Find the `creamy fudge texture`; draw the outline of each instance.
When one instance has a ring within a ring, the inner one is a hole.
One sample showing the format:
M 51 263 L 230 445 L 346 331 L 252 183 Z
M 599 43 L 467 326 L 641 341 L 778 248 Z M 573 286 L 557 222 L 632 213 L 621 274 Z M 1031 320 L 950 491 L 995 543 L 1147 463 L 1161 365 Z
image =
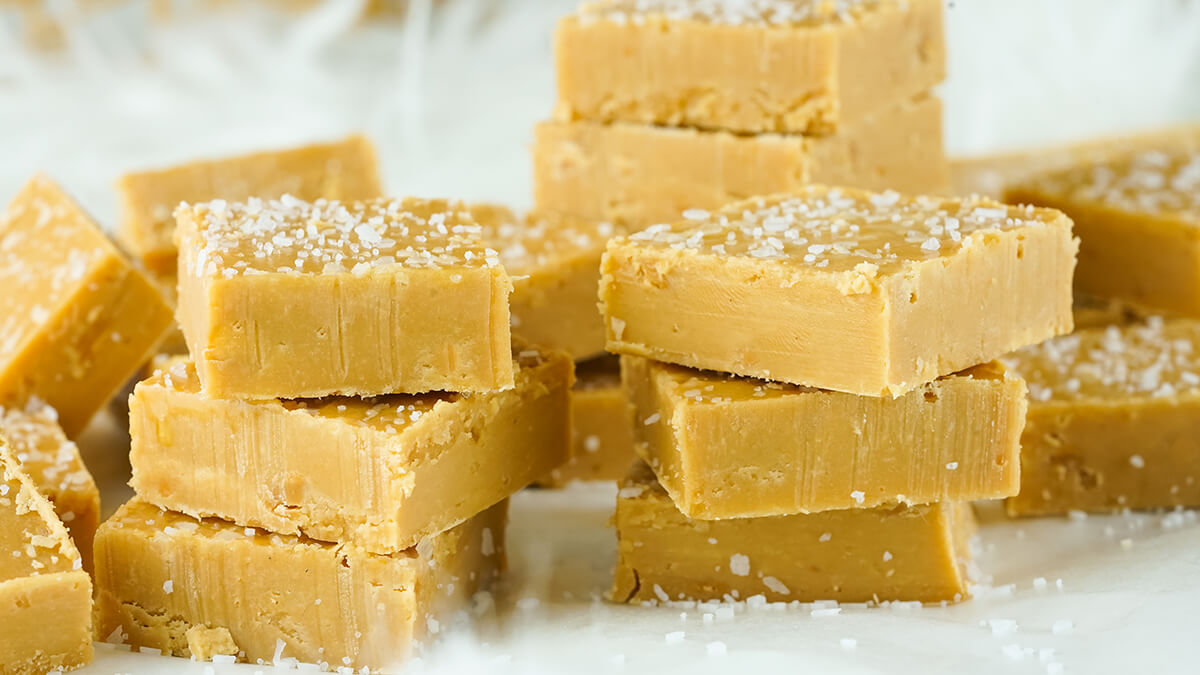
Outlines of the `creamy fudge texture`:
M 1192 149 L 1151 150 L 1129 153 L 1113 159 L 1087 162 L 1031 179 L 1005 192 L 1007 201 L 1042 205 L 1061 210 L 1073 219 L 1081 243 L 1075 283 L 1078 291 L 1104 298 L 1115 298 L 1181 315 L 1200 316 L 1200 244 L 1195 233 L 1200 224 L 1200 145 Z
M 860 117 L 930 89 L 946 77 L 942 3 L 937 0 L 836 0 L 755 0 L 735 3 L 679 0 L 606 0 L 583 3 L 578 12 L 561 20 L 554 35 L 559 107 L 561 118 L 628 122 L 729 130 L 742 133 L 778 132 L 829 133 Z
M 95 481 L 83 463 L 78 446 L 67 438 L 58 424 L 56 411 L 38 399 L 32 399 L 22 408 L 0 408 L 0 436 L 6 440 L 22 471 L 29 476 L 41 494 L 49 500 L 59 518 L 64 524 L 81 556 L 84 570 L 91 572 L 92 544 L 100 516 L 100 497 Z
M 678 509 L 689 518 L 710 519 L 745 518 L 908 503 L 915 504 L 1000 498 L 1015 495 L 1019 487 L 1020 439 L 1026 407 L 1024 382 L 995 361 L 929 382 L 897 398 L 860 396 L 732 376 L 626 356 L 621 359 L 622 382 L 635 408 L 634 431 L 636 453 L 651 466 Z
M 576 381 L 571 393 L 572 436 L 573 452 L 571 458 L 538 483 L 550 487 L 559 487 L 577 481 L 618 481 L 627 474 L 628 468 L 635 457 L 632 422 L 633 411 L 621 386 L 619 367 L 615 357 L 603 357 L 576 365 Z
M 674 220 L 687 208 L 715 209 L 754 195 L 787 192 L 812 182 L 883 190 L 887 188 L 918 193 L 945 193 L 948 185 L 947 165 L 943 154 L 941 102 L 936 98 L 922 97 L 870 115 L 831 137 L 768 134 L 747 136 L 724 132 L 619 123 L 549 121 L 537 124 L 533 151 L 535 203 L 541 208 L 636 227 Z
M 237 526 L 217 519 L 197 520 L 135 499 L 120 508 L 97 533 L 98 635 L 119 635 L 135 648 L 150 647 L 178 656 L 234 652 L 240 661 L 271 663 L 291 657 L 306 663 L 327 664 L 330 670 L 342 667 L 379 669 L 400 664 L 427 638 L 468 609 L 473 595 L 487 590 L 505 566 L 506 500 L 451 529 L 429 537 L 419 546 L 389 555 L 374 555 L 352 545 L 338 545 Z
M 206 392 L 211 396 L 256 399 L 453 391 L 486 391 L 513 386 L 508 305 L 512 284 L 495 251 L 480 239 L 480 229 L 462 204 L 443 200 L 401 199 L 342 203 L 322 200 L 310 203 L 286 197 L 276 201 L 251 200 L 237 204 L 220 201 L 181 207 L 177 212 L 180 250 L 179 321 Z
M 51 180 L 38 175 L 25 185 L 0 217 L 0 340 L 0 404 L 19 406 L 36 395 L 58 411 L 61 425 L 69 437 L 78 434 L 94 414 L 144 362 L 170 324 L 171 311 L 152 284 L 134 269 L 85 212 Z
M 596 291 L 599 281 L 599 263 L 607 240 L 615 234 L 615 228 L 607 222 L 595 222 L 543 212 L 536 212 L 520 215 L 503 206 L 479 203 L 470 207 L 471 216 L 480 224 L 483 241 L 498 252 L 500 261 L 514 281 L 509 310 L 513 334 L 537 346 L 564 350 L 577 360 L 604 354 L 604 332 L 596 298 Z
M 985 199 L 947 199 L 811 185 L 790 194 L 751 199 L 712 213 L 700 210 L 685 212 L 682 220 L 610 240 L 602 264 L 601 296 L 609 351 L 711 370 L 869 396 L 900 395 L 937 378 L 1071 330 L 1071 280 L 1077 246 L 1069 219 L 1054 210 L 1010 207 Z
M 975 519 L 968 504 L 956 503 L 852 509 L 798 515 L 714 521 L 692 520 L 681 514 L 645 464 L 637 463 L 620 487 L 614 521 L 618 537 L 618 560 L 611 598 L 617 602 L 744 599 L 758 594 L 773 602 L 832 600 L 843 602 L 911 601 L 931 602 L 958 601 L 968 596 L 969 539 L 976 533 Z
M 453 526 L 537 480 L 568 459 L 570 426 L 569 396 L 574 365 L 564 353 L 516 349 L 516 386 L 504 391 L 470 394 L 393 395 L 369 398 L 336 397 L 327 399 L 250 401 L 212 398 L 202 391 L 192 365 L 180 359 L 136 387 L 130 403 L 132 487 L 147 502 L 196 516 L 215 516 L 241 524 L 328 541 L 348 541 L 373 552 L 387 553 L 408 548 L 424 537 Z
M 1005 502 L 1012 515 L 1061 514 L 1070 510 L 1107 511 L 1200 505 L 1200 321 L 1151 318 L 1144 323 L 1088 329 L 1015 352 L 1005 360 L 1029 382 L 1030 399 L 1027 425 L 1022 437 L 1020 493 Z
M 91 628 L 92 608 L 90 577 L 83 570 L 79 554 L 51 505 L 21 468 L 20 464 L 0 437 L 0 552 L 0 653 L 0 673 L 7 675 L 40 675 L 54 669 L 70 670 L 92 660 Z
M 175 275 L 177 251 L 173 236 L 176 223 L 172 212 L 182 202 L 194 203 L 218 199 L 241 201 L 252 197 L 272 199 L 288 195 L 301 199 L 313 200 L 321 198 L 350 201 L 383 197 L 375 150 L 366 137 L 352 136 L 341 141 L 190 163 L 165 169 L 136 172 L 122 176 L 117 185 L 123 214 L 117 237 L 155 276 L 166 280 Z

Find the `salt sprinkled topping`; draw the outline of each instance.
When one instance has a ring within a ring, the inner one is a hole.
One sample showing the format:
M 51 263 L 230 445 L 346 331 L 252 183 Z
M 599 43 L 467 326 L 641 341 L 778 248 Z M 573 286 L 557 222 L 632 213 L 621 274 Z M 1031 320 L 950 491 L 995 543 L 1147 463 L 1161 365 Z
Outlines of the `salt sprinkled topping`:
M 1153 150 L 1123 155 L 1052 173 L 1037 179 L 1034 184 L 1037 191 L 1060 196 L 1074 202 L 1096 202 L 1125 211 L 1158 215 L 1174 215 L 1193 222 L 1200 222 L 1200 151 L 1167 151 Z
M 498 252 L 500 261 L 509 273 L 517 276 L 530 274 L 550 264 L 584 254 L 599 257 L 607 240 L 616 234 L 616 228 L 610 223 L 589 221 L 546 213 L 537 212 L 518 214 L 504 207 L 490 204 L 479 204 L 468 207 L 469 213 L 480 227 L 480 235 L 483 241 Z
M 740 554 L 732 554 L 730 560 L 730 572 L 737 576 L 748 576 L 750 572 L 750 560 L 746 555 Z
M 687 20 L 730 25 L 754 24 L 759 25 L 780 25 L 846 22 L 881 4 L 883 0 L 604 0 L 597 2 L 588 2 L 581 6 L 578 15 L 583 22 L 604 20 L 624 25 L 628 23 L 643 24 L 649 16 L 656 15 L 671 21 Z

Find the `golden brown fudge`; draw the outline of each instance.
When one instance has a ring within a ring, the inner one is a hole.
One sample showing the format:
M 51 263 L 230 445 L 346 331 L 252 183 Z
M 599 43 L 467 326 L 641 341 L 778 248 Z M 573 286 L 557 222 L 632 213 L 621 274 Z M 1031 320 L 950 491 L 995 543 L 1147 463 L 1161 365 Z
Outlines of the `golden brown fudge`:
M 948 199 L 813 186 L 782 195 L 747 200 L 716 212 L 686 211 L 683 220 L 610 240 L 602 265 L 601 299 L 605 315 L 608 350 L 700 368 L 870 396 L 902 394 L 922 384 L 1071 330 L 1071 283 L 1076 247 L 1070 220 L 1053 210 L 1009 207 L 986 199 Z
M 20 467 L 19 463 L 0 438 L 0 552 L 0 654 L 0 673 L 7 675 L 41 675 L 53 669 L 73 669 L 92 660 L 91 625 L 92 606 L 90 577 L 83 569 L 79 554 L 50 504 Z
M 1005 360 L 1028 380 L 1030 397 L 1027 425 L 1022 437 L 1020 494 L 1006 501 L 1010 515 L 1062 514 L 1070 510 L 1105 511 L 1200 505 L 1200 321 L 1152 318 L 1141 324 L 1085 330 L 1016 352 Z
M 74 438 L 91 418 L 142 364 L 172 321 L 170 309 L 150 282 L 133 268 L 84 211 L 51 180 L 38 175 L 23 188 L 0 218 L 0 334 L 0 403 L 19 406 L 36 395 L 58 411 L 64 432 Z
M 375 555 L 353 545 L 327 543 L 237 526 L 214 518 L 201 521 L 133 499 L 102 525 L 97 535 L 98 635 L 122 635 L 134 648 L 149 647 L 178 656 L 236 653 L 239 661 L 269 663 L 291 657 L 305 663 L 327 664 L 329 669 L 395 666 L 410 656 L 419 643 L 464 612 L 475 593 L 488 590 L 505 565 L 506 500 L 455 527 L 424 540 L 420 546 L 389 555 Z
M 453 526 L 540 478 L 569 458 L 569 401 L 573 364 L 564 353 L 523 350 L 514 353 L 518 366 L 515 387 L 504 391 L 470 395 L 444 393 L 357 398 L 251 401 L 211 398 L 202 392 L 191 364 L 180 359 L 136 388 L 130 404 L 132 485 L 139 496 L 154 504 L 196 516 L 216 516 L 241 524 L 328 541 L 350 541 L 372 552 L 387 553 L 413 546 L 419 539 Z
M 344 203 L 320 200 L 310 203 L 285 197 L 278 201 L 252 200 L 237 204 L 218 201 L 178 209 L 180 249 L 179 320 L 205 392 L 211 396 L 261 399 L 449 391 L 486 391 L 513 386 L 508 300 L 513 286 L 496 253 L 480 239 L 480 229 L 461 203 L 413 198 Z
M 617 602 L 744 599 L 761 594 L 770 602 L 833 600 L 843 602 L 911 601 L 933 602 L 962 600 L 968 595 L 969 541 L 977 529 L 969 504 L 945 503 L 917 506 L 892 506 L 773 517 L 711 521 L 689 519 L 678 510 L 645 464 L 638 463 L 621 485 L 614 519 L 618 537 L 618 560 L 612 598 Z
M 539 208 L 638 227 L 674 220 L 687 208 L 715 209 L 755 195 L 791 191 L 812 182 L 921 193 L 945 193 L 948 189 L 947 166 L 943 155 L 941 102 L 935 98 L 925 97 L 867 117 L 837 135 L 817 138 L 793 135 L 736 135 L 729 132 L 590 122 L 543 122 L 536 127 L 533 153 L 535 201 Z
M 632 409 L 620 383 L 619 367 L 615 357 L 603 357 L 576 365 L 576 381 L 571 393 L 572 438 L 573 448 L 572 457 L 563 465 L 554 469 L 548 478 L 538 482 L 543 486 L 560 487 L 575 481 L 618 481 L 628 472 L 628 468 L 635 457 L 632 422 Z
M 512 332 L 532 344 L 566 351 L 575 359 L 585 359 L 604 353 L 604 330 L 596 299 L 600 261 L 606 242 L 615 232 L 611 224 L 536 212 L 519 216 L 503 206 L 481 204 L 470 207 L 471 214 L 482 228 L 482 239 L 492 248 L 498 250 L 500 261 L 513 280 L 510 308 Z
M 1193 150 L 1135 152 L 1112 160 L 1085 163 L 1065 170 L 1040 176 L 1007 191 L 1006 201 L 1037 204 L 1064 211 L 1075 223 L 1075 230 L 1081 241 L 1075 287 L 1080 292 L 1104 298 L 1116 298 L 1182 315 L 1200 316 L 1200 241 L 1195 234 L 1200 224 L 1200 148 Z
M 1163 314 L 1158 312 L 1126 302 L 1114 299 L 1102 299 L 1077 293 L 1074 298 L 1073 313 L 1075 330 L 1115 325 L 1120 326 L 1143 321 L 1150 317 Z
M 622 382 L 635 408 L 634 433 L 636 451 L 652 468 L 680 511 L 692 519 L 748 518 L 905 503 L 912 504 L 990 499 L 1015 495 L 1019 488 L 1019 442 L 1026 410 L 1026 386 L 996 361 L 935 380 L 896 398 L 859 396 L 731 376 L 626 356 L 621 359 Z
M 603 0 L 584 3 L 578 12 L 561 20 L 554 35 L 560 117 L 567 119 L 632 122 L 726 130 L 744 133 L 775 132 L 831 133 L 868 114 L 931 89 L 945 78 L 945 51 L 941 0 L 844 0 L 836 3 L 819 0 L 724 2 L 681 0 Z
M 193 163 L 165 169 L 126 174 L 117 184 L 124 216 L 118 234 L 122 243 L 155 275 L 174 276 L 177 252 L 173 236 L 176 224 L 172 212 L 182 202 L 195 203 L 218 199 L 241 201 L 251 198 L 275 199 L 287 194 L 299 199 L 312 200 L 322 198 L 347 201 L 369 199 L 383 196 L 374 148 L 365 137 L 352 136 L 341 141 Z
M 81 556 L 84 570 L 91 572 L 92 546 L 95 532 L 99 524 L 100 512 L 100 499 L 96 483 L 84 464 L 77 445 L 68 439 L 58 425 L 56 411 L 39 400 L 31 399 L 24 408 L 0 408 L 0 433 L 19 462 L 24 473 L 28 474 L 41 493 L 50 501 L 58 517 L 65 525 Z

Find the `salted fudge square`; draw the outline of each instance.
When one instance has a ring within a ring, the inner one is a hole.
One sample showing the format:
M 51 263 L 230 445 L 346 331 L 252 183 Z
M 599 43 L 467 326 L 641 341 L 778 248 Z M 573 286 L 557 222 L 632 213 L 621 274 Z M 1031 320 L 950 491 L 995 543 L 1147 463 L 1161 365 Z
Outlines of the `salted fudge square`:
M 1005 501 L 1011 515 L 1053 515 L 1076 511 L 1109 512 L 1124 510 L 1200 506 L 1200 322 L 1188 319 L 1164 321 L 1160 316 L 1139 322 L 1087 329 L 1015 352 L 1004 359 L 1029 382 L 1030 397 L 1027 424 L 1021 439 L 1021 492 Z
M 505 567 L 506 500 L 455 527 L 427 538 L 420 546 L 388 555 L 373 554 L 353 545 L 336 544 L 238 526 L 216 519 L 199 520 L 133 499 L 102 525 L 96 537 L 98 634 L 127 642 L 133 649 L 152 648 L 171 655 L 201 658 L 217 653 L 235 656 L 238 661 L 286 666 L 290 659 L 328 670 L 343 668 L 379 670 L 398 668 L 440 630 L 468 617 L 475 594 L 488 591 Z
M 711 521 L 689 519 L 679 511 L 646 464 L 638 462 L 620 486 L 614 520 L 618 538 L 618 558 L 611 598 L 616 602 L 733 601 L 761 595 L 767 602 L 875 602 L 888 601 L 951 602 L 967 599 L 972 578 L 971 541 L 977 528 L 969 503 L 946 503 L 839 510 L 811 514 Z
M 19 406 L 36 396 L 58 410 L 60 425 L 73 438 L 149 356 L 171 322 L 171 311 L 153 285 L 125 259 L 92 219 L 55 183 L 43 176 L 36 176 L 23 187 L 0 217 L 0 405 Z
M 480 512 L 547 474 L 570 457 L 570 392 L 574 367 L 566 353 L 517 347 L 513 354 L 517 372 L 514 386 L 504 391 L 469 394 L 450 393 L 251 401 L 213 398 L 204 393 L 192 364 L 180 359 L 136 386 L 130 401 L 132 487 L 147 502 L 198 517 L 215 516 L 243 525 L 330 541 L 349 541 L 371 552 L 388 553 L 409 547 Z
M 288 199 L 234 203 L 219 201 L 181 206 L 176 212 L 180 250 L 178 319 L 205 393 L 213 397 L 259 399 L 447 391 L 489 391 L 513 386 L 509 303 L 512 284 L 495 250 L 486 246 L 465 205 L 458 202 L 410 198 L 347 202 Z
M 1069 219 L 1055 210 L 1007 206 L 983 198 L 951 199 L 810 185 L 790 194 L 755 198 L 714 211 L 686 211 L 681 220 L 610 240 L 602 264 L 601 296 L 609 351 L 704 369 L 868 396 L 901 395 L 937 378 L 994 359 L 1014 349 L 1071 331 L 1071 282 L 1077 247 Z
M 622 383 L 635 409 L 633 426 L 636 452 L 649 464 L 679 510 L 690 519 L 748 518 L 897 504 L 968 501 L 1009 497 L 1019 490 L 1020 439 L 1026 412 L 1025 382 L 995 361 L 929 382 L 897 398 L 861 396 L 704 371 L 623 355 L 621 365 Z
M 559 115 L 564 118 L 729 130 L 740 133 L 779 132 L 825 134 L 841 130 L 843 124 L 932 88 L 946 77 L 942 3 L 938 0 L 853 0 L 846 2 L 800 0 L 736 2 L 695 2 L 683 0 L 605 0 L 583 3 L 577 12 L 560 20 L 554 35 Z

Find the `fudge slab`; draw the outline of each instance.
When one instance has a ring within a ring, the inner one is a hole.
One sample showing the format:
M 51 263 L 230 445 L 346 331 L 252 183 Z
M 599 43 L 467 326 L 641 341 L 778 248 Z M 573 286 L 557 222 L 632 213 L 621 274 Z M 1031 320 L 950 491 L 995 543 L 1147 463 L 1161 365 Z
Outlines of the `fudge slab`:
M 0 437 L 0 552 L 0 653 L 0 673 L 7 675 L 40 675 L 56 668 L 73 669 L 92 660 L 92 606 L 90 577 L 83 569 L 80 555 L 48 500 L 43 495 Z
M 1010 515 L 1062 514 L 1073 509 L 1098 512 L 1200 505 L 1200 321 L 1150 318 L 1143 323 L 1083 330 L 1016 352 L 1005 360 L 1029 382 L 1030 400 L 1026 427 L 1021 439 L 1021 492 L 1005 502 Z
M 202 392 L 191 364 L 180 359 L 136 387 L 130 403 L 132 486 L 145 501 L 195 516 L 212 516 L 285 534 L 299 534 L 326 541 L 350 541 L 372 552 L 387 553 L 406 548 L 502 500 L 567 461 L 570 451 L 569 397 L 573 365 L 564 353 L 521 350 L 514 353 L 518 366 L 515 388 L 492 393 L 395 395 L 367 398 L 250 401 L 211 398 Z
M 149 271 L 166 282 L 175 275 L 177 251 L 173 237 L 176 223 L 172 212 L 182 202 L 195 203 L 218 199 L 241 201 L 251 198 L 276 199 L 286 194 L 309 201 L 321 198 L 350 201 L 383 197 L 375 150 L 368 139 L 360 136 L 352 136 L 340 141 L 191 163 L 164 169 L 135 172 L 122 176 L 117 185 L 122 213 L 118 236 L 121 242 Z
M 1007 191 L 1005 201 L 1042 205 L 1064 211 L 1075 223 L 1075 231 L 1081 240 L 1075 284 L 1078 291 L 1104 298 L 1115 298 L 1181 315 L 1200 316 L 1200 239 L 1196 234 L 1200 224 L 1200 145 L 1192 149 L 1152 150 L 1129 153 L 1113 159 L 1089 162 L 1033 178 Z
M 447 391 L 486 391 L 513 386 L 508 305 L 512 284 L 495 251 L 482 243 L 480 229 L 461 203 L 413 198 L 354 202 L 303 201 L 286 197 L 280 200 L 184 205 L 177 210 L 180 263 L 178 319 L 207 394 L 216 397 L 259 399 Z
M 1071 330 L 1071 281 L 1077 244 L 1072 237 L 1070 220 L 1053 210 L 1009 207 L 983 198 L 947 199 L 809 185 L 792 194 L 755 198 L 714 212 L 687 211 L 682 220 L 610 240 L 602 264 L 601 296 L 609 351 L 711 370 L 869 396 L 899 395 L 933 380 Z
M 615 234 L 615 228 L 607 222 L 595 222 L 543 212 L 533 212 L 521 215 L 505 207 L 491 204 L 471 205 L 470 212 L 482 229 L 481 236 L 488 245 L 499 252 L 500 261 L 514 282 L 509 308 L 512 333 L 537 346 L 564 350 L 578 361 L 603 354 L 605 343 L 603 326 L 597 303 L 600 259 L 608 239 Z
M 83 462 L 78 446 L 67 438 L 58 424 L 57 411 L 37 399 L 31 399 L 24 408 L 0 408 L 0 437 L 6 440 L 11 451 L 38 489 L 51 503 L 57 516 L 64 524 L 82 558 L 84 571 L 92 572 L 92 544 L 100 517 L 100 497 L 95 481 Z
M 50 180 L 39 175 L 26 184 L 0 217 L 0 344 L 0 404 L 20 406 L 35 395 L 59 411 L 61 427 L 73 438 L 146 359 L 171 323 L 171 311 L 150 281 L 132 267 L 93 221 L 72 199 Z
M 929 382 L 898 397 L 868 397 L 750 379 L 624 356 L 621 360 L 622 383 L 635 407 L 634 429 L 636 453 L 650 465 L 680 511 L 688 517 L 708 520 L 795 514 L 902 503 L 917 504 L 1002 498 L 1015 495 L 1019 488 L 1020 439 L 1026 410 L 1026 384 L 995 361 Z
M 573 453 L 567 462 L 551 471 L 549 477 L 538 482 L 545 487 L 561 487 L 576 481 L 618 481 L 625 476 L 635 456 L 631 406 L 621 386 L 619 366 L 616 357 L 603 357 L 576 365 L 576 381 L 571 393 L 572 435 Z
M 616 123 L 550 121 L 536 126 L 533 152 L 535 202 L 539 208 L 638 227 L 674 220 L 687 208 L 715 209 L 752 196 L 790 191 L 812 182 L 882 190 L 887 188 L 916 193 L 946 193 L 949 179 L 943 151 L 941 102 L 936 98 L 923 97 L 867 117 L 834 136 L 816 138 L 794 135 L 767 134 L 748 136 L 725 132 Z
M 679 512 L 646 465 L 638 462 L 620 487 L 614 521 L 618 538 L 618 560 L 611 598 L 616 602 L 743 599 L 760 594 L 772 602 L 832 600 L 843 602 L 914 601 L 928 602 L 957 601 L 968 596 L 969 541 L 977 529 L 971 507 L 963 502 L 841 510 L 810 514 L 715 521 L 691 520 Z
M 843 125 L 932 88 L 946 77 L 942 3 L 938 0 L 853 0 L 836 3 L 807 0 L 780 2 L 697 3 L 684 0 L 605 0 L 587 3 L 559 22 L 554 39 L 560 117 L 567 119 L 628 122 L 727 130 L 742 133 L 783 132 L 824 134 L 842 130 Z
M 150 647 L 179 657 L 231 653 L 243 662 L 271 664 L 281 658 L 328 665 L 330 670 L 343 667 L 379 669 L 398 665 L 446 622 L 456 619 L 477 592 L 488 590 L 505 565 L 506 500 L 457 526 L 424 540 L 420 546 L 389 555 L 372 554 L 352 545 L 339 545 L 241 527 L 216 519 L 198 520 L 133 499 L 102 525 L 96 537 L 98 636 L 121 635 L 135 648 Z

